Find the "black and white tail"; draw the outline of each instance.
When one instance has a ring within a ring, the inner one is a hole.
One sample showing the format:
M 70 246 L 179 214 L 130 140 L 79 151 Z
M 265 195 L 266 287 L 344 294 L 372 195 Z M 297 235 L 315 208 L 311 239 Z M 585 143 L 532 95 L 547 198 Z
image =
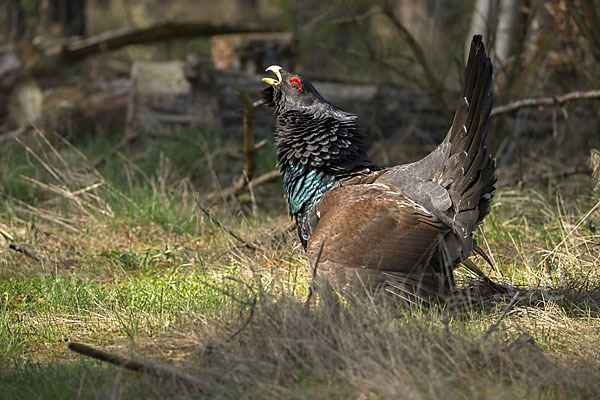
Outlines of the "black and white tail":
M 485 142 L 490 123 L 489 117 L 493 101 L 493 94 L 491 90 L 492 78 L 492 67 L 490 59 L 486 55 L 481 35 L 475 35 L 472 40 L 470 51 L 464 74 L 464 79 L 461 97 L 452 125 L 445 142 L 450 144 L 450 150 L 435 178 L 448 192 L 452 201 L 452 206 L 449 212 L 452 222 L 452 228 L 460 239 L 466 254 L 472 249 L 473 243 L 471 235 L 480 221 L 489 213 L 496 185 L 495 170 L 495 162 L 487 152 Z

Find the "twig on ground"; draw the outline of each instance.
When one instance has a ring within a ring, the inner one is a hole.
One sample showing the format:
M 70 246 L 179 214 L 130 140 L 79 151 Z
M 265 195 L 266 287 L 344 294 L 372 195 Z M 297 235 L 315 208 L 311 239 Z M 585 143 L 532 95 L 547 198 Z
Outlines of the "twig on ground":
M 244 240 L 238 235 L 228 228 L 218 220 L 212 216 L 208 210 L 204 207 L 198 203 L 198 206 L 205 215 L 214 223 L 220 228 L 228 234 L 238 241 L 245 247 L 251 250 L 255 251 L 258 249 L 254 245 Z
M 9 241 L 13 241 L 14 240 L 14 236 L 8 231 L 8 228 L 7 228 L 1 224 L 0 225 L 0 235 L 4 237 L 5 239 Z
M 586 100 L 595 100 L 600 99 L 600 90 L 592 90 L 588 91 L 578 91 L 550 97 L 532 98 L 519 100 L 503 105 L 495 107 L 491 110 L 490 117 L 492 117 L 518 110 L 519 109 L 529 107 L 553 107 L 560 106 L 568 102 Z
M 71 342 L 67 345 L 69 349 L 80 354 L 87 356 L 106 362 L 134 371 L 144 373 L 162 379 L 173 379 L 192 386 L 200 390 L 204 385 L 202 381 L 195 377 L 168 366 L 162 366 L 154 362 L 140 359 L 136 360 L 130 359 L 116 354 L 112 354 L 89 346 L 81 343 Z
M 10 243 L 9 245 L 9 249 L 19 252 L 30 258 L 34 259 L 35 261 L 39 261 L 42 259 L 39 255 L 23 246 L 14 244 L 15 243 Z
M 482 336 L 477 343 L 480 345 L 488 338 L 490 334 L 497 330 L 498 327 L 501 322 L 512 309 L 519 299 L 519 293 L 515 293 L 513 297 L 500 316 L 496 322 L 492 324 Z

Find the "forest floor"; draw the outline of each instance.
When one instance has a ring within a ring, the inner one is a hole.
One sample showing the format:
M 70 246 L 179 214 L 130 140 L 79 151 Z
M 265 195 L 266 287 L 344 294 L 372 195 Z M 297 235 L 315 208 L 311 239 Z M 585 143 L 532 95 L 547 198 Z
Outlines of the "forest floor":
M 254 192 L 209 208 L 210 217 L 202 210 L 206 194 L 237 179 L 244 165 L 234 146 L 202 134 L 181 135 L 176 139 L 154 138 L 110 152 L 119 139 L 116 133 L 83 138 L 75 146 L 37 131 L 26 140 L 6 144 L 0 155 L 0 296 L 0 397 L 8 399 L 69 398 L 349 398 L 361 399 L 421 398 L 600 398 L 600 232 L 593 223 L 600 220 L 600 196 L 588 174 L 514 184 L 510 171 L 499 171 L 499 188 L 492 211 L 478 232 L 478 243 L 492 257 L 493 269 L 475 257 L 474 261 L 494 280 L 518 289 L 504 296 L 483 296 L 476 279 L 459 270 L 459 281 L 471 297 L 457 308 L 407 309 L 371 301 L 367 296 L 337 307 L 322 303 L 316 295 L 307 302 L 311 279 L 309 266 L 288 215 L 280 181 L 257 188 Z M 71 341 L 155 365 L 159 377 L 127 370 L 69 351 Z M 264 148 L 259 159 L 259 173 L 275 168 L 272 145 Z M 547 170 L 539 166 L 532 173 Z

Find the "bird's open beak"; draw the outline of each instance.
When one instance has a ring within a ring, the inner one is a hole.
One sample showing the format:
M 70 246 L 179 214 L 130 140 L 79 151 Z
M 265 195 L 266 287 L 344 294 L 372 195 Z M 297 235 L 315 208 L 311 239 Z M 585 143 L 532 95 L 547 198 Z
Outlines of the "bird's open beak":
M 272 65 L 266 69 L 267 72 L 270 71 L 274 73 L 277 77 L 278 79 L 276 80 L 272 78 L 262 78 L 262 80 L 270 85 L 277 85 L 277 86 L 281 84 L 282 78 L 280 70 L 283 68 L 277 65 Z

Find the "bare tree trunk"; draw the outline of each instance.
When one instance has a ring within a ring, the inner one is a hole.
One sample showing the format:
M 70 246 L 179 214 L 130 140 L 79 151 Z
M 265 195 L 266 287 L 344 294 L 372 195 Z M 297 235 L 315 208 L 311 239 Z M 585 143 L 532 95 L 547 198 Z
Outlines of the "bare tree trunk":
M 26 30 L 25 25 L 24 13 L 21 4 L 21 0 L 7 0 L 7 35 L 8 39 L 12 42 L 16 42 L 24 36 Z
M 54 22 L 59 24 L 62 28 L 62 36 L 84 36 L 86 32 L 85 5 L 85 0 L 59 0 L 53 2 L 52 13 L 52 18 Z
M 484 35 L 484 40 L 487 46 L 490 50 L 499 66 L 503 66 L 511 62 L 513 57 L 522 49 L 519 42 L 522 38 L 525 27 L 526 19 L 520 8 L 529 4 L 529 0 L 477 0 L 475 6 L 467 41 L 465 54 L 468 54 L 471 38 L 474 34 L 480 34 Z
M 487 48 L 489 49 L 496 31 L 497 13 L 496 0 L 477 0 L 474 9 L 469 31 L 469 34 L 466 40 L 465 55 L 465 59 L 469 51 L 472 37 L 477 34 L 483 35 L 484 42 Z
M 504 0 L 499 2 L 497 30 L 495 40 L 495 52 L 496 58 L 501 65 L 505 65 L 511 61 L 511 57 L 515 55 L 519 47 L 517 42 L 520 36 L 524 21 L 523 14 L 519 11 L 519 7 L 524 4 L 523 0 Z

